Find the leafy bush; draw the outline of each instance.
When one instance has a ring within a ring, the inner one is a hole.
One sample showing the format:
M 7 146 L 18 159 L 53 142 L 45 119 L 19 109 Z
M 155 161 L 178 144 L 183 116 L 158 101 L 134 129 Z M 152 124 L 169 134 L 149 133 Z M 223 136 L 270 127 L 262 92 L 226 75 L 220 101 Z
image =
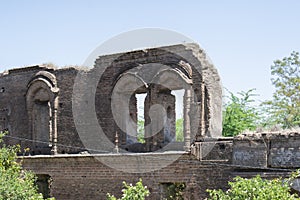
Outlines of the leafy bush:
M 0 150 L 0 199 L 19 200 L 23 199 L 26 200 L 40 200 L 44 199 L 42 195 L 37 192 L 37 186 L 35 185 L 36 177 L 33 173 L 23 170 L 21 164 L 17 160 L 17 153 L 20 149 L 19 146 L 7 146 L 3 144 Z M 2 138 L 4 134 L 0 133 L 0 143 L 3 143 Z
M 108 193 L 107 196 L 108 198 L 106 199 L 110 200 L 144 200 L 145 198 L 145 197 L 149 196 L 150 193 L 148 189 L 147 190 L 147 186 L 143 186 L 142 181 L 142 179 L 140 179 L 136 184 L 134 187 L 132 184 L 130 184 L 128 185 L 125 181 L 123 182 L 124 188 L 122 191 L 123 194 L 121 198 L 119 199 L 116 198 L 115 196 Z
M 258 175 L 255 177 L 250 179 L 238 177 L 234 177 L 234 182 L 229 182 L 230 187 L 227 191 L 217 190 L 207 190 L 210 196 L 210 199 L 217 200 L 250 200 L 254 199 L 265 200 L 300 200 L 296 194 L 291 194 L 289 185 L 291 181 L 299 174 L 299 170 L 298 172 L 293 174 L 290 179 L 284 179 L 280 178 L 271 180 L 267 180 L 263 179 Z
M 184 183 L 171 183 L 167 186 L 166 191 L 165 198 L 162 199 L 164 200 L 184 200 L 183 194 L 185 187 L 186 187 Z
M 225 108 L 223 112 L 223 136 L 233 136 L 237 135 L 243 131 L 248 130 L 252 130 L 256 129 L 257 122 L 259 118 L 259 114 L 255 108 L 250 104 L 255 101 L 251 98 L 257 94 L 253 94 L 254 89 L 251 89 L 246 92 L 242 91 L 235 95 L 229 91 L 230 95 L 228 102 L 225 104 Z

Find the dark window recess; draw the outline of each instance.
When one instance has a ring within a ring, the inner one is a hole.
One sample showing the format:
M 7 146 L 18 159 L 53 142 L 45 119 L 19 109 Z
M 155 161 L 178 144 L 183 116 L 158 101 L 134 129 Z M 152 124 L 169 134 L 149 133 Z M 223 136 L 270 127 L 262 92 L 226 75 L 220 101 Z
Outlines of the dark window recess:
M 300 193 L 300 179 L 299 178 L 295 178 L 297 179 L 292 180 L 291 189 L 291 193 L 293 194 L 297 194 L 299 197 Z
M 168 182 L 170 183 L 161 183 L 160 186 L 161 198 L 159 199 L 170 200 L 175 200 L 173 199 L 180 200 L 184 200 L 184 191 L 186 187 L 185 183 L 172 183 Z
M 225 145 L 226 144 L 221 144 L 219 145 L 221 150 L 224 150 L 226 148 Z
M 50 198 L 50 191 L 52 180 L 50 176 L 46 174 L 38 174 L 37 177 L 36 184 L 38 187 L 38 192 L 42 194 L 43 194 L 44 199 L 45 198 Z

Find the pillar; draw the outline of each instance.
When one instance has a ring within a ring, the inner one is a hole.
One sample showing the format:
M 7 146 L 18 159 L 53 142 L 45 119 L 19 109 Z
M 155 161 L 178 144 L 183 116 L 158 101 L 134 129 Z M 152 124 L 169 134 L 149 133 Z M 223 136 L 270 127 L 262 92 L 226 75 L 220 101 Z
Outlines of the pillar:
M 57 117 L 58 101 L 58 97 L 55 97 L 54 102 L 54 106 L 53 113 L 52 118 L 53 116 L 52 122 L 53 126 L 52 133 L 52 147 L 51 152 L 54 156 L 55 155 L 57 154 Z
M 192 92 L 190 87 L 185 90 L 184 99 L 184 139 L 185 143 L 184 146 L 184 150 L 188 152 L 192 149 L 190 149 L 191 141 L 191 128 L 190 112 L 191 108 Z

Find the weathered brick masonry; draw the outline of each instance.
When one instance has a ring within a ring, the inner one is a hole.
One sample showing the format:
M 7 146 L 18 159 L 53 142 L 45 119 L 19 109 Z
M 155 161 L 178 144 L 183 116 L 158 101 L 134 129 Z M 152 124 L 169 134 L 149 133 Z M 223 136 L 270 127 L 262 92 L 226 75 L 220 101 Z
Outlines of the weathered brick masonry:
M 148 186 L 151 192 L 149 199 L 160 199 L 164 194 L 163 185 L 170 183 L 183 183 L 187 186 L 184 191 L 184 195 L 185 199 L 203 199 L 207 197 L 206 189 L 226 189 L 228 181 L 232 180 L 233 176 L 252 177 L 258 174 L 265 178 L 286 177 L 293 170 L 300 167 L 299 162 L 300 145 L 299 134 L 291 133 L 265 133 L 263 137 L 267 135 L 273 138 L 265 143 L 273 143 L 277 148 L 281 149 L 282 153 L 276 154 L 271 154 L 267 152 L 273 151 L 271 147 L 266 145 L 262 153 L 257 147 L 257 139 L 262 139 L 259 134 L 241 137 L 234 139 L 234 144 L 230 140 L 215 141 L 215 146 L 206 154 L 200 155 L 199 151 L 200 145 L 204 153 L 206 142 L 202 143 L 198 142 L 193 150 L 199 153 L 196 155 L 186 153 L 180 156 L 176 161 L 161 169 L 144 173 L 130 173 L 117 170 L 107 166 L 103 163 L 113 164 L 122 166 L 121 169 L 131 172 L 138 171 L 136 163 L 142 159 L 149 158 L 146 162 L 139 162 L 142 169 L 150 169 L 169 159 L 174 155 L 182 153 L 182 152 L 149 153 L 127 154 L 77 155 L 35 156 L 26 156 L 22 158 L 24 167 L 28 169 L 32 170 L 38 174 L 47 174 L 51 176 L 53 180 L 51 187 L 51 195 L 61 199 L 105 199 L 106 193 L 110 193 L 120 195 L 122 187 L 122 180 L 133 183 L 142 177 L 144 184 Z M 293 154 L 288 153 L 291 151 L 288 140 L 298 147 L 293 149 Z M 280 167 L 271 164 L 275 159 L 276 163 L 281 163 Z M 294 187 L 299 190 L 299 185 L 295 184 Z M 266 165 L 259 164 L 264 162 Z M 243 157 L 242 154 L 248 154 Z M 294 141 L 298 141 L 296 145 Z M 268 167 L 267 163 L 271 163 Z
M 206 189 L 220 188 L 225 190 L 228 181 L 237 175 L 250 177 L 260 173 L 263 177 L 270 178 L 288 175 L 290 171 L 300 167 L 300 137 L 297 131 L 270 133 L 259 133 L 245 134 L 235 138 L 221 138 L 222 123 L 222 89 L 218 72 L 207 58 L 205 53 L 197 44 L 184 44 L 101 56 L 95 60 L 95 66 L 89 69 L 74 67 L 57 69 L 48 65 L 35 66 L 10 70 L 0 75 L 0 130 L 8 130 L 9 134 L 5 138 L 6 144 L 21 144 L 21 148 L 30 147 L 30 152 L 22 152 L 23 166 L 39 175 L 39 183 L 42 192 L 58 199 L 105 199 L 107 193 L 121 195 L 122 181 L 135 182 L 142 178 L 144 184 L 149 187 L 151 194 L 149 199 L 162 199 L 167 193 L 166 188 L 170 185 L 179 183 L 185 185 L 184 199 L 203 199 L 207 196 Z M 176 141 L 175 123 L 176 113 L 175 109 L 176 99 L 172 92 L 177 90 L 184 90 L 183 103 L 184 141 Z M 145 122 L 145 144 L 137 141 L 137 94 L 145 94 L 144 110 Z M 151 110 L 156 104 L 161 106 L 155 111 Z M 99 124 L 103 131 L 98 130 Z M 165 111 L 164 115 L 158 113 Z M 161 125 L 161 129 L 156 130 Z
M 53 180 L 51 187 L 51 195 L 59 199 L 105 199 L 108 192 L 119 196 L 122 188 L 122 181 L 126 180 L 128 182 L 135 183 L 142 177 L 143 183 L 148 186 L 151 193 L 150 199 L 161 199 L 163 193 L 162 188 L 163 184 L 170 183 L 186 183 L 185 195 L 185 199 L 204 199 L 207 195 L 206 188 L 226 188 L 227 182 L 231 176 L 232 168 L 223 166 L 202 164 L 191 155 L 182 155 L 177 161 L 166 167 L 152 172 L 144 173 L 127 173 L 113 169 L 102 164 L 98 159 L 111 159 L 115 160 L 122 159 L 123 162 L 119 164 L 129 169 L 135 167 L 131 160 L 139 157 L 150 156 L 159 157 L 162 159 L 169 159 L 170 155 L 167 153 L 162 155 L 150 153 L 146 155 L 78 155 L 69 156 L 61 155 L 55 156 L 37 156 L 29 158 L 25 158 L 23 162 L 25 167 L 39 174 L 49 174 Z

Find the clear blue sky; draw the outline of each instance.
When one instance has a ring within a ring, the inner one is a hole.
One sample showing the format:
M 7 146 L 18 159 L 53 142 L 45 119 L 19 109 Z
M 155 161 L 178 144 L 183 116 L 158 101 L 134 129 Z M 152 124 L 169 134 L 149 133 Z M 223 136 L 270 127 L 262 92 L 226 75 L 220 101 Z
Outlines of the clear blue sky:
M 170 0 L 160 1 L 156 0 L 148 1 L 122 1 L 62 0 L 43 1 L 35 0 L 20 1 L 14 0 L 1 1 L 0 6 L 0 71 L 11 68 L 43 63 L 52 62 L 60 66 L 69 65 L 81 65 L 90 53 L 101 43 L 120 33 L 140 28 L 155 27 L 176 31 L 190 37 L 204 48 L 219 71 L 224 86 L 234 92 L 256 88 L 261 100 L 270 98 L 273 90 L 270 80 L 270 66 L 275 59 L 289 55 L 292 50 L 300 51 L 300 1 L 276 1 L 180 1 Z

